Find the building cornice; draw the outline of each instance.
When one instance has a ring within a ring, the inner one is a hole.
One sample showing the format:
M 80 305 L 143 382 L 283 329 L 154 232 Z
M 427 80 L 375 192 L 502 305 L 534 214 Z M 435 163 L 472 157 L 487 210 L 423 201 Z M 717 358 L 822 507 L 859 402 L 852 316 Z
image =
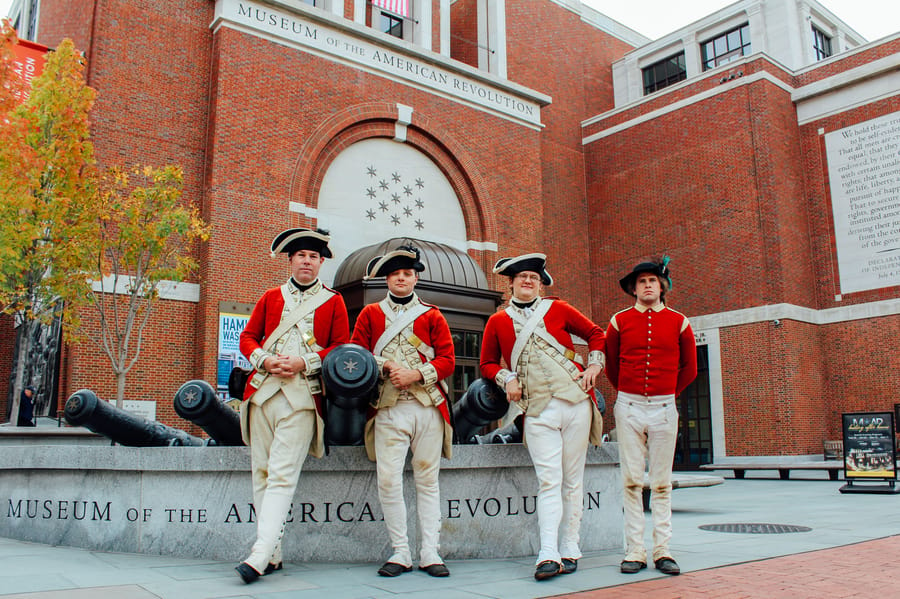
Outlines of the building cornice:
M 851 321 L 898 315 L 900 311 L 900 298 L 824 309 L 820 310 L 786 303 L 774 304 L 712 314 L 690 317 L 692 328 L 697 331 L 768 322 L 778 323 L 785 320 L 789 320 L 816 325 L 828 325 Z

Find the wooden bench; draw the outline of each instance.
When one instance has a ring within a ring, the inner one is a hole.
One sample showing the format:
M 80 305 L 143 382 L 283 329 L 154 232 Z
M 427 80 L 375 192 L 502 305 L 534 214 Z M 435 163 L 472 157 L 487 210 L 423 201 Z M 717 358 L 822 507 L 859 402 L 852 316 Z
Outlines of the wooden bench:
M 672 485 L 673 489 L 684 488 L 706 487 L 719 485 L 724 483 L 725 479 L 721 476 L 705 474 L 689 474 L 678 472 L 673 472 L 672 477 Z M 644 483 L 642 495 L 643 503 L 643 507 L 645 511 L 650 511 L 650 499 L 651 495 L 649 479 L 647 474 L 645 473 Z
M 823 455 L 825 460 L 843 460 L 843 444 L 842 440 L 825 440 L 823 443 Z
M 699 467 L 703 470 L 733 470 L 736 479 L 744 479 L 746 470 L 778 470 L 781 480 L 789 480 L 791 470 L 814 470 L 827 471 L 830 480 L 839 480 L 839 474 L 844 468 L 844 461 L 827 460 L 829 461 L 799 462 L 768 462 L 720 463 L 706 464 Z

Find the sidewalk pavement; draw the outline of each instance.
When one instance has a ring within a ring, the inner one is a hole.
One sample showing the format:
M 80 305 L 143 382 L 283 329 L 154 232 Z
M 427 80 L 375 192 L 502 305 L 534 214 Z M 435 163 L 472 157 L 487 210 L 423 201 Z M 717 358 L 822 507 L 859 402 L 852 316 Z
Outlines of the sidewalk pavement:
M 778 481 L 776 472 L 759 471 L 742 480 L 729 479 L 718 487 L 680 489 L 673 491 L 673 552 L 684 574 L 668 578 L 651 567 L 635 575 L 622 575 L 617 568 L 623 554 L 619 551 L 593 552 L 581 558 L 577 572 L 541 582 L 533 580 L 534 558 L 448 561 L 451 577 L 437 580 L 417 571 L 393 579 L 380 577 L 375 572 L 385 556 L 373 555 L 370 563 L 286 564 L 285 569 L 245 586 L 234 570 L 234 563 L 82 550 L 0 539 L 0 597 L 9 598 L 48 599 L 322 598 L 335 599 L 365 598 L 496 599 L 558 596 L 591 599 L 613 597 L 767 597 L 858 597 L 890 594 L 900 576 L 900 495 L 839 494 L 843 481 L 829 481 L 824 473 L 811 472 L 804 478 Z M 754 523 L 809 527 L 808 531 L 771 534 L 722 532 L 699 529 L 701 525 Z

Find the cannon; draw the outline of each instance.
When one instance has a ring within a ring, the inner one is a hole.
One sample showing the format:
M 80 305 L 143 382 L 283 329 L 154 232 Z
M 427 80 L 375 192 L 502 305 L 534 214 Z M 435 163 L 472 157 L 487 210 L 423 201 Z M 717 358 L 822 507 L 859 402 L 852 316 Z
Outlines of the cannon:
M 202 380 L 192 380 L 183 384 L 176 393 L 173 402 L 173 407 L 179 416 L 199 426 L 214 440 L 217 445 L 230 446 L 240 446 L 244 444 L 242 439 L 239 413 L 218 398 L 214 389 L 210 384 Z
M 524 415 L 520 414 L 511 422 L 500 428 L 482 435 L 477 435 L 473 437 L 476 444 L 500 444 L 521 443 L 523 438 Z
M 477 442 L 475 438 L 477 434 L 485 425 L 504 416 L 509 407 L 505 392 L 499 388 L 494 381 L 484 378 L 479 378 L 472 383 L 460 399 L 453 407 L 454 433 L 456 442 L 462 444 L 473 444 Z
M 332 445 L 363 445 L 367 409 L 376 392 L 379 379 L 378 369 L 375 359 L 369 350 L 355 344 L 343 344 L 330 351 L 322 363 L 322 374 L 326 391 L 325 420 L 325 434 L 328 443 Z
M 64 412 L 67 422 L 74 426 L 82 426 L 94 432 L 101 434 L 122 445 L 139 447 L 162 446 L 202 446 L 208 443 L 183 431 L 169 427 L 157 421 L 152 421 L 132 414 L 100 399 L 92 390 L 82 389 L 70 396 L 65 405 Z

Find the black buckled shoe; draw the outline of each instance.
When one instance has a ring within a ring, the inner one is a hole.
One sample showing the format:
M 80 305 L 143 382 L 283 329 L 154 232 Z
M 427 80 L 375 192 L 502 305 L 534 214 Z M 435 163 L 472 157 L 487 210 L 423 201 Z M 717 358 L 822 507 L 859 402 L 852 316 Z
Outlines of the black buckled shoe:
M 577 560 L 570 558 L 562 558 L 562 567 L 561 574 L 569 574 L 574 573 L 577 569 Z
M 253 583 L 259 579 L 260 575 L 255 569 L 245 562 L 241 562 L 235 569 L 246 584 Z
M 627 560 L 621 562 L 620 567 L 620 572 L 627 574 L 634 574 L 647 567 L 645 562 Z
M 429 575 L 433 577 L 446 577 L 450 575 L 449 569 L 442 563 L 438 563 L 425 566 L 419 566 L 419 570 L 426 572 Z
M 543 580 L 551 578 L 561 573 L 562 571 L 562 567 L 560 563 L 550 560 L 544 560 L 537 565 L 534 574 L 534 578 L 537 580 Z
M 410 566 L 404 566 L 400 564 L 392 562 L 387 562 L 378 570 L 378 574 L 385 577 L 396 577 L 403 573 L 410 572 L 413 568 Z
M 665 574 L 670 575 L 680 575 L 680 568 L 672 557 L 663 557 L 654 561 L 656 569 Z
M 273 563 L 270 562 L 266 567 L 263 573 L 264 576 L 283 569 L 283 562 Z

